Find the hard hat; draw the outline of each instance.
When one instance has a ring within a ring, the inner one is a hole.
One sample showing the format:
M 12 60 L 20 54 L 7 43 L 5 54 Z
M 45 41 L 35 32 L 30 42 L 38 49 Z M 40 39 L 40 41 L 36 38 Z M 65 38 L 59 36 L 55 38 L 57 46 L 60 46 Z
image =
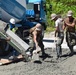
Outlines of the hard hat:
M 10 23 L 15 24 L 15 20 L 16 19 L 12 18 L 10 19 Z
M 51 13 L 51 20 L 55 19 L 57 16 L 54 12 L 52 15 Z
M 67 14 L 67 16 L 72 16 L 73 14 L 72 10 L 69 10 Z

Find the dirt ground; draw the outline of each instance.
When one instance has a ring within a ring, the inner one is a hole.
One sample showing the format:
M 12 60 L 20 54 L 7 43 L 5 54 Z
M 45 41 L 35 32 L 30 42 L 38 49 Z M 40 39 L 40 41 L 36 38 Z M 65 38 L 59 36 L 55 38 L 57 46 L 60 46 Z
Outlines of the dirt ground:
M 44 58 L 44 59 L 43 61 L 41 57 L 40 58 L 41 62 L 36 63 L 30 62 L 26 62 L 22 61 L 13 63 L 6 65 L 4 65 L 0 66 L 0 75 L 76 75 L 76 51 L 73 56 L 69 56 L 69 54 L 70 50 L 68 49 L 62 49 L 62 54 L 63 56 L 59 59 L 57 61 L 56 56 L 56 52 L 55 48 L 51 49 L 52 48 L 47 48 L 45 49 L 46 53 L 50 56 Z M 41 52 L 40 55 L 41 56 Z

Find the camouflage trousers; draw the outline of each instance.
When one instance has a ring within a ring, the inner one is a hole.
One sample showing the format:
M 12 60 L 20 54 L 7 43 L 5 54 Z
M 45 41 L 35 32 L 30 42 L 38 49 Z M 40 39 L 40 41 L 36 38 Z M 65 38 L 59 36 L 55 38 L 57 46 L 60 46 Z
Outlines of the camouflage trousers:
M 69 48 L 71 52 L 73 52 L 73 48 L 76 44 L 76 33 L 74 32 L 66 32 L 66 41 Z
M 64 37 L 64 33 L 58 32 L 57 38 L 58 38 L 56 43 L 56 47 L 57 57 L 60 57 L 62 54 L 62 50 L 61 45 L 63 42 Z

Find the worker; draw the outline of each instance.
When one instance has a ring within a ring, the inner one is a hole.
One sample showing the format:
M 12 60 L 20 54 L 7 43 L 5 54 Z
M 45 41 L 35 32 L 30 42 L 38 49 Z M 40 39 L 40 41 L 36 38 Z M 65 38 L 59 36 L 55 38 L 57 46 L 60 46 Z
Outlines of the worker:
M 73 14 L 72 10 L 70 10 L 67 12 L 67 16 L 64 20 L 64 29 L 66 29 L 66 41 L 68 46 L 70 50 L 70 54 L 68 54 L 72 56 L 74 53 L 73 47 L 76 45 L 76 34 L 75 30 L 76 20 L 73 16 Z
M 62 55 L 62 49 L 61 45 L 63 42 L 64 37 L 63 26 L 63 20 L 60 16 L 59 18 L 58 15 L 57 16 L 54 12 L 52 15 L 51 13 L 51 20 L 55 21 L 55 29 L 56 27 L 55 32 L 55 38 L 57 38 L 56 47 L 57 55 L 57 59 L 59 59 Z
M 15 25 L 15 20 L 16 19 L 12 18 L 11 17 L 9 27 L 11 31 L 15 33 L 18 29 Z M 12 56 L 8 58 L 10 59 L 14 59 L 16 57 L 17 51 L 13 48 L 12 47 L 13 52 Z
M 16 19 L 12 18 L 10 20 L 10 30 L 11 30 L 15 33 L 18 29 L 19 28 L 15 26 L 15 20 Z
M 37 53 L 41 51 L 42 52 L 42 56 L 46 56 L 47 55 L 44 50 L 43 39 L 43 30 L 44 30 L 42 25 L 39 23 L 38 22 L 35 26 L 30 29 L 30 38 L 29 36 L 30 40 L 29 39 L 30 42 L 29 43 L 31 48 L 30 51 L 32 53 Z M 34 51 L 33 52 L 33 50 L 34 50 Z

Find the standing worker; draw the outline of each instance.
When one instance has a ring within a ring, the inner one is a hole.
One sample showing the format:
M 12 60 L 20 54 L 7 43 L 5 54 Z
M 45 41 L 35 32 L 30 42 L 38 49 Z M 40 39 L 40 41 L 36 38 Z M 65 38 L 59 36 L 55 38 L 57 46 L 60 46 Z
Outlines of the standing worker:
M 56 47 L 57 55 L 57 59 L 61 57 L 62 53 L 62 50 L 61 45 L 63 42 L 64 37 L 63 26 L 63 19 L 62 18 L 58 18 L 58 16 L 57 15 L 53 13 L 52 15 L 51 13 L 51 20 L 54 20 L 55 22 L 55 26 L 56 28 L 55 33 L 55 37 L 57 37 Z
M 15 27 L 15 20 L 16 19 L 12 18 L 11 17 L 9 27 L 11 31 L 15 33 L 18 29 L 19 28 Z M 14 59 L 16 56 L 17 52 L 13 47 L 12 50 L 13 48 L 13 53 L 11 57 L 8 59 Z
M 76 45 L 76 38 L 75 29 L 76 21 L 74 17 L 73 18 L 73 13 L 70 9 L 67 14 L 67 18 L 64 19 L 64 30 L 66 27 L 66 41 L 68 46 L 70 50 L 71 51 L 69 55 L 73 55 L 74 52 L 73 47 L 74 46 Z

